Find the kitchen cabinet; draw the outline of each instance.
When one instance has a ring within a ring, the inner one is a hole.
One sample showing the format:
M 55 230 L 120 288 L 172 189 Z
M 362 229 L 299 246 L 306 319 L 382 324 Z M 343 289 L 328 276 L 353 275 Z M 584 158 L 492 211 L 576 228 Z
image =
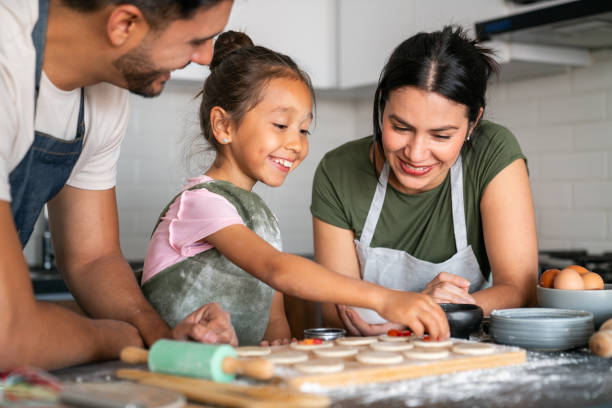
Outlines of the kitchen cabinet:
M 336 72 L 336 25 L 335 21 L 336 11 L 336 0 L 326 0 L 290 1 L 284 0 L 235 0 L 231 15 L 226 30 L 243 31 L 249 35 L 256 45 L 261 45 L 289 55 L 310 75 L 316 88 L 335 88 L 337 83 Z M 174 79 L 189 80 L 200 80 L 207 75 L 209 69 L 191 64 L 186 69 L 173 73 Z
M 436 30 L 447 24 L 460 24 L 472 30 L 475 21 L 499 16 L 506 12 L 504 0 L 465 0 L 459 1 L 437 0 L 318 0 L 298 1 L 276 0 L 236 0 L 226 29 L 245 31 L 256 43 L 290 55 L 309 73 L 316 89 L 338 89 L 342 90 L 376 85 L 383 65 L 395 46 L 408 37 L 420 31 Z M 208 73 L 207 68 L 191 65 L 185 69 L 174 73 L 172 78 L 201 81 Z
M 339 58 L 339 88 L 351 88 L 371 85 L 377 82 L 381 70 L 392 51 L 400 42 L 421 31 L 431 31 L 438 30 L 447 24 L 460 24 L 473 32 L 474 21 L 504 15 L 505 7 L 503 0 L 465 0 L 459 1 L 437 0 L 386 0 L 382 1 L 358 0 L 338 0 Z

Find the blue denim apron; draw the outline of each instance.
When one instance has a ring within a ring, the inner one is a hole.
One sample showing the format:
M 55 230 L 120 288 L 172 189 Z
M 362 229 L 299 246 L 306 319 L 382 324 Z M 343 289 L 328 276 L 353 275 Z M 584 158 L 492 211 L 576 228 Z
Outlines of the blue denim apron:
M 84 116 L 84 91 L 81 87 L 80 103 L 76 135 L 74 140 L 63 140 L 35 130 L 33 143 L 19 164 L 14 168 L 9 177 L 11 196 L 11 209 L 22 246 L 26 244 L 33 230 L 36 221 L 45 203 L 53 198 L 62 189 L 69 177 L 80 155 L 83 145 L 83 137 L 85 133 Z M 44 57 L 44 52 L 49 5 L 49 0 L 39 0 L 39 17 L 32 33 L 32 38 L 36 49 L 35 106 L 37 101 Z

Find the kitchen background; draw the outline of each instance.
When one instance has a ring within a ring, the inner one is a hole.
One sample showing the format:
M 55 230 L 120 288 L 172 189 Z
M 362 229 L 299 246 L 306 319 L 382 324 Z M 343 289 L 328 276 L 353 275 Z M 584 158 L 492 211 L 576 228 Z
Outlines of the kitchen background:
M 371 134 L 372 92 L 386 58 L 399 42 L 418 31 L 440 29 L 444 24 L 459 23 L 472 30 L 476 22 L 567 1 L 550 1 L 526 6 L 503 0 L 319 0 L 297 1 L 275 0 L 236 0 L 228 28 L 244 30 L 258 43 L 284 52 L 294 57 L 312 76 L 317 92 L 316 120 L 310 140 L 310 154 L 280 189 L 257 185 L 256 189 L 279 218 L 286 251 L 310 255 L 313 250 L 311 220 L 309 209 L 312 177 L 317 164 L 325 152 L 349 140 Z M 514 132 L 529 160 L 530 178 L 534 196 L 540 249 L 584 249 L 592 253 L 612 252 L 612 52 L 608 49 L 593 51 L 555 47 L 532 48 L 520 55 L 518 47 L 497 43 L 504 66 L 501 77 L 490 85 L 486 118 L 503 124 Z M 159 213 L 187 177 L 201 173 L 212 156 L 187 158 L 184 151 L 199 134 L 197 93 L 207 70 L 190 67 L 183 72 L 174 73 L 162 96 L 150 100 L 131 95 L 131 117 L 118 168 L 117 191 L 122 249 L 127 260 L 143 260 L 150 234 Z M 42 228 L 40 224 L 25 251 L 29 264 L 40 264 Z

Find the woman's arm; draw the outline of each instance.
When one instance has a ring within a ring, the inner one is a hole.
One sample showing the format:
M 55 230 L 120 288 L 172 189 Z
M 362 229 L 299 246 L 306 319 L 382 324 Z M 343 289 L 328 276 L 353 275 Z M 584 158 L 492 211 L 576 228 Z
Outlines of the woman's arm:
M 396 291 L 336 273 L 304 258 L 278 251 L 244 225 L 231 225 L 208 236 L 206 240 L 231 261 L 238 266 L 277 290 L 290 295 L 314 301 L 344 304 L 373 309 L 388 320 L 404 324 L 417 334 L 422 334 L 426 331 L 434 337 L 447 337 L 449 333 L 448 323 L 444 313 L 431 297 L 417 293 Z
M 481 306 L 486 316 L 494 309 L 521 307 L 534 305 L 538 265 L 538 253 L 534 211 L 531 191 L 526 166 L 524 160 L 518 159 L 500 172 L 487 186 L 480 203 L 480 208 L 486 249 L 493 276 L 493 286 L 472 294 L 477 304 Z
M 313 216 L 314 248 L 315 261 L 326 268 L 352 278 L 360 279 L 360 267 L 354 243 L 354 231 L 343 229 L 324 222 Z M 338 314 L 335 303 L 325 303 L 321 305 L 324 324 L 329 327 L 345 327 Z
M 285 312 L 283 294 L 275 291 L 271 306 L 269 321 L 264 336 L 264 340 L 271 344 L 275 344 L 275 341 L 280 341 L 291 338 L 291 333 Z

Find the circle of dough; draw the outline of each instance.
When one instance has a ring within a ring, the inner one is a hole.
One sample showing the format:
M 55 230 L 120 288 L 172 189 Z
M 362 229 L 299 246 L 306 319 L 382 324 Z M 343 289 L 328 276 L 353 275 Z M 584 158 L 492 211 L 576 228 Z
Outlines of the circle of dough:
M 358 349 L 353 347 L 345 346 L 335 346 L 333 347 L 318 349 L 312 350 L 316 355 L 320 357 L 345 357 L 352 356 L 358 353 Z
M 448 340 L 434 341 L 426 341 L 422 339 L 417 339 L 413 341 L 413 343 L 415 347 L 426 348 L 445 348 L 450 347 L 453 345 L 453 341 L 449 339 Z
M 468 355 L 485 355 L 494 353 L 495 349 L 492 345 L 484 343 L 456 343 L 452 348 L 453 353 Z
M 413 344 L 409 342 L 384 342 L 380 341 L 375 343 L 370 344 L 370 346 L 373 350 L 384 351 L 392 351 L 390 352 L 408 350 L 413 348 Z
M 282 352 L 272 353 L 264 357 L 265 358 L 277 364 L 289 364 L 300 363 L 308 360 L 308 356 L 307 353 L 296 351 L 286 351 Z
M 336 340 L 337 344 L 347 346 L 358 346 L 371 344 L 378 341 L 376 337 L 341 337 Z
M 327 341 L 329 342 L 323 342 L 320 344 L 302 344 L 298 342 L 294 342 L 290 343 L 290 347 L 293 349 L 298 350 L 312 350 L 321 348 L 332 347 L 334 343 Z
M 424 360 L 429 360 L 442 359 L 448 357 L 450 353 L 447 349 L 425 349 L 427 350 L 422 349 L 418 350 L 419 349 L 408 350 L 403 352 L 405 356 L 411 359 Z
M 341 371 L 344 369 L 344 364 L 341 360 L 327 359 L 320 359 L 316 360 L 312 360 L 294 365 L 294 368 L 304 373 L 310 373 L 314 374 L 319 373 L 333 373 Z
M 242 357 L 263 356 L 271 353 L 271 349 L 269 347 L 247 346 L 240 347 L 236 347 L 235 350 L 238 356 Z
M 404 360 L 401 354 L 389 352 L 381 351 L 368 351 L 357 354 L 356 359 L 360 362 L 364 364 L 395 364 L 399 363 Z
M 414 336 L 391 336 L 384 334 L 385 335 L 381 335 L 377 338 L 381 341 L 388 342 L 406 342 L 414 338 Z

